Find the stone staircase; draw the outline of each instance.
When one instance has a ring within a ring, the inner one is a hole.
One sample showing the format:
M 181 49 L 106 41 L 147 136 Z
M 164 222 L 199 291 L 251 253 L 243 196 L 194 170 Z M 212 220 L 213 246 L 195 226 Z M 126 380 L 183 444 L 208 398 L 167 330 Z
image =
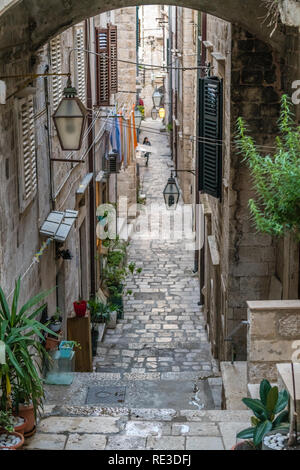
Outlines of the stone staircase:
M 181 450 L 229 450 L 236 442 L 236 433 L 249 426 L 251 412 L 245 411 L 208 410 L 202 411 L 188 410 L 158 409 L 98 407 L 94 406 L 48 405 L 45 409 L 44 414 L 37 427 L 37 433 L 31 438 L 26 440 L 25 449 L 32 450 Z

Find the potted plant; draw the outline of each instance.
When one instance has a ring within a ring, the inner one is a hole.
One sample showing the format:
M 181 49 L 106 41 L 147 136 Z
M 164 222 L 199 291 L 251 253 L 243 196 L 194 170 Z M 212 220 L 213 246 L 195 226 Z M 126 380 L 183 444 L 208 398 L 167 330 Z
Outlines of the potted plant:
M 11 410 L 7 410 L 9 411 L 0 411 L 0 431 L 8 431 L 13 432 L 13 431 L 24 435 L 24 430 L 26 426 L 27 422 L 27 419 L 23 417 L 14 415 L 12 414 Z
M 91 317 L 92 327 L 91 331 L 92 343 L 92 347 L 93 355 L 96 355 L 98 338 L 99 336 L 99 332 L 97 326 L 97 324 L 105 322 L 109 320 L 110 316 L 110 311 L 108 306 L 102 302 L 99 301 L 96 296 L 89 299 L 88 306 L 90 311 Z
M 64 358 L 69 358 L 74 347 L 79 347 L 77 348 L 81 349 L 80 343 L 79 343 L 75 341 L 62 341 L 59 346 L 60 354 L 61 357 Z
M 242 400 L 244 404 L 252 410 L 254 414 L 251 418 L 251 422 L 252 426 L 238 433 L 236 438 L 245 439 L 251 439 L 255 448 L 257 449 L 261 449 L 264 436 L 271 431 L 276 433 L 288 430 L 288 411 L 285 409 L 289 400 L 289 394 L 285 389 L 279 392 L 277 386 L 272 387 L 268 380 L 264 379 L 260 384 L 259 395 L 260 393 L 260 399 L 244 398 Z M 236 445 L 235 450 L 239 448 L 239 444 Z
M 58 307 L 56 311 L 50 318 L 49 325 L 48 325 L 51 330 L 56 333 L 57 333 L 61 330 L 63 318 L 62 317 L 61 312 L 59 308 Z
M 23 446 L 24 442 L 24 438 L 23 434 L 19 433 L 20 432 L 15 431 L 13 417 L 10 412 L 0 411 L 0 449 L 8 449 L 13 450 L 19 449 Z
M 74 309 L 75 312 L 77 317 L 84 317 L 86 312 L 87 307 L 87 303 L 85 300 L 79 299 L 80 300 L 76 301 L 73 303 Z
M 15 286 L 13 299 L 10 307 L 3 291 L 0 286 L 0 339 L 5 345 L 5 364 L 0 364 L 0 384 L 2 393 L 0 399 L 0 409 L 5 410 L 13 407 L 15 413 L 27 419 L 24 434 L 34 433 L 36 413 L 41 408 L 44 395 L 43 379 L 41 377 L 41 365 L 44 359 L 50 359 L 41 341 L 45 339 L 42 332 L 55 334 L 47 326 L 36 320 L 46 306 L 40 303 L 53 289 L 47 292 L 41 293 L 28 300 L 20 309 L 18 305 L 20 290 L 20 279 L 18 279 Z

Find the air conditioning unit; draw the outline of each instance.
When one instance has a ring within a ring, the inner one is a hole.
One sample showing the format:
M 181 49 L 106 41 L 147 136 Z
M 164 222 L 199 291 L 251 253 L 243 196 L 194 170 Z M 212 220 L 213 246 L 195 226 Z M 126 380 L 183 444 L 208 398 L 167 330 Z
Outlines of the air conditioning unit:
M 114 174 L 119 173 L 120 169 L 119 153 L 116 151 L 112 151 L 114 152 L 109 153 L 108 158 L 108 173 L 110 174 Z

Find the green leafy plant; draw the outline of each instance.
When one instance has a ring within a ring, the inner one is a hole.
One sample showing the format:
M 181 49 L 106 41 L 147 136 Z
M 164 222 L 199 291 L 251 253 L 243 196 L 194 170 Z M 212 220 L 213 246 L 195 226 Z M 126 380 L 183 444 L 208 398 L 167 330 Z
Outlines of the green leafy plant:
M 1 428 L 8 432 L 13 432 L 14 430 L 14 420 L 11 411 L 0 411 L 0 428 Z
M 59 336 L 36 319 L 41 314 L 46 305 L 41 303 L 44 299 L 53 289 L 39 294 L 30 299 L 20 308 L 18 306 L 20 291 L 20 278 L 16 282 L 11 307 L 9 307 L 8 300 L 0 286 L 0 340 L 4 342 L 6 359 L 5 364 L 0 364 L 0 382 L 2 394 L 0 398 L 0 405 L 2 410 L 12 409 L 12 400 L 17 410 L 20 403 L 33 404 L 35 413 L 42 404 L 42 400 L 44 396 L 43 380 L 41 377 L 42 360 L 50 358 L 43 345 L 44 340 L 43 331 L 52 334 L 50 335 Z
M 272 430 L 277 431 L 289 429 L 288 422 L 289 411 L 285 410 L 289 400 L 289 395 L 287 391 L 283 390 L 279 392 L 277 386 L 272 387 L 268 380 L 264 379 L 260 384 L 260 399 L 244 398 L 242 400 L 245 405 L 253 411 L 254 415 L 251 419 L 252 427 L 245 429 L 237 434 L 237 438 L 246 439 L 252 439 L 255 447 L 260 449 L 262 442 L 264 435 Z
M 73 341 L 64 341 L 60 348 L 63 349 L 69 349 L 78 348 L 80 350 L 82 349 L 80 343 L 76 341 L 72 340 Z
M 108 266 L 113 267 L 111 266 L 119 267 L 123 262 L 125 258 L 126 253 L 123 252 L 125 251 L 115 250 L 114 251 L 110 251 L 108 254 L 107 259 Z
M 171 132 L 173 129 L 173 127 L 171 123 L 169 123 L 169 125 L 168 123 L 166 127 L 169 132 Z
M 99 301 L 97 297 L 93 297 L 89 300 L 88 305 L 88 307 L 90 311 L 91 315 L 91 319 L 93 326 L 94 327 L 95 327 L 97 323 L 109 321 L 110 317 L 110 307 L 102 302 Z
M 251 214 L 258 230 L 274 236 L 283 236 L 290 232 L 299 240 L 300 234 L 300 127 L 295 124 L 291 110 L 290 100 L 287 95 L 283 95 L 281 101 L 281 113 L 278 123 L 281 136 L 276 136 L 274 155 L 261 156 L 253 140 L 247 133 L 246 124 L 240 116 L 237 121 L 237 127 L 238 131 L 237 142 L 238 147 L 249 167 L 257 195 L 257 200 L 249 199 L 249 205 Z

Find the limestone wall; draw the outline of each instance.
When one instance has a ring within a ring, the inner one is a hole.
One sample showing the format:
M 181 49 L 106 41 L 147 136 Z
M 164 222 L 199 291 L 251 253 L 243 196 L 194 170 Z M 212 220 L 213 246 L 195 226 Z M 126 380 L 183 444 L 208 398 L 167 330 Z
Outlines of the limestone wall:
M 247 301 L 249 326 L 247 336 L 248 383 L 259 383 L 263 378 L 267 378 L 271 382 L 277 382 L 277 375 L 276 364 L 298 360 L 300 339 L 300 300 L 286 300 L 282 301 Z

